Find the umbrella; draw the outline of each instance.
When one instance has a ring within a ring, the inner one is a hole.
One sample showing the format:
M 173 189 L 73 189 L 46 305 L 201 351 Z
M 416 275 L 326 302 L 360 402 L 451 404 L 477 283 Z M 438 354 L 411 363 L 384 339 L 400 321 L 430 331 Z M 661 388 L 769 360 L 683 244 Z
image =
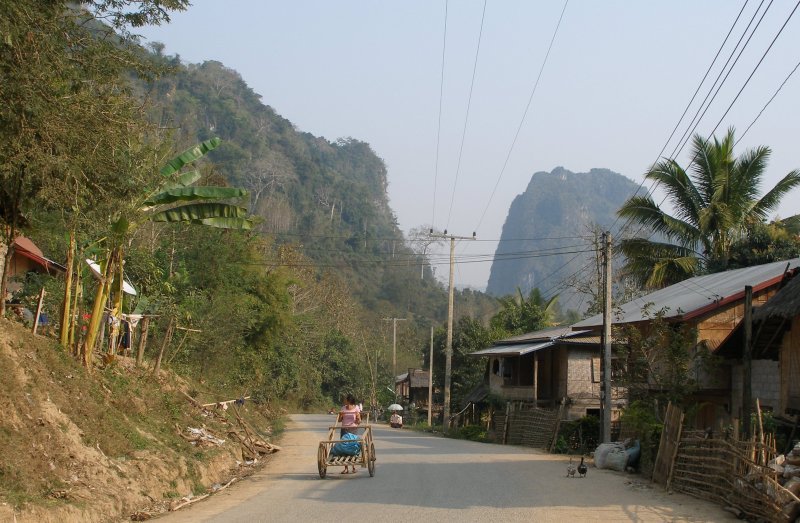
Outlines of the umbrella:
M 404 408 L 400 405 L 395 403 L 396 404 L 391 404 L 387 409 L 391 411 L 402 411 L 403 409 Z

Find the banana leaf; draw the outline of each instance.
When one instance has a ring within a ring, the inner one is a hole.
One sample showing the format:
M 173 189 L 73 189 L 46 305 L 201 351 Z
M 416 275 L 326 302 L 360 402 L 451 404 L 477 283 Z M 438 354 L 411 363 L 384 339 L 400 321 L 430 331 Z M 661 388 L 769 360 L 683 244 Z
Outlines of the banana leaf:
M 184 166 L 195 161 L 220 145 L 221 139 L 216 137 L 209 140 L 205 141 L 185 151 L 168 162 L 160 171 L 163 176 L 168 176 L 178 171 Z
M 150 217 L 150 220 L 154 222 L 168 222 L 173 223 L 177 222 L 206 223 L 202 220 L 221 218 L 242 218 L 246 216 L 247 211 L 245 208 L 233 205 L 220 203 L 194 203 L 176 207 L 159 212 Z
M 174 182 L 166 185 L 161 188 L 159 192 L 175 188 L 189 186 L 202 177 L 197 170 L 193 170 L 181 174 Z
M 206 226 L 236 230 L 248 230 L 252 229 L 253 224 L 252 220 L 245 218 L 223 217 L 217 218 L 210 218 L 194 221 L 192 223 Z
M 174 187 L 160 192 L 150 197 L 144 204 L 148 206 L 153 206 L 173 203 L 207 199 L 222 199 L 242 197 L 248 194 L 247 190 L 241 188 L 200 186 L 198 187 Z

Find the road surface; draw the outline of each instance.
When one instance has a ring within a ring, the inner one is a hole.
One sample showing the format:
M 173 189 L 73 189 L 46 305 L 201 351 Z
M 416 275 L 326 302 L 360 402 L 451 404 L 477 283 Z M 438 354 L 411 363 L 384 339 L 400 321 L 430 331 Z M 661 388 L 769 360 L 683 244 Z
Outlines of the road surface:
M 427 522 L 529 522 L 620 521 L 643 522 L 683 521 L 701 522 L 734 521 L 733 516 L 714 505 L 680 494 L 669 495 L 638 476 L 590 468 L 586 478 L 566 478 L 567 458 L 532 449 L 448 439 L 402 429 L 392 429 L 385 425 L 374 425 L 374 435 L 377 460 L 375 477 L 370 478 L 366 469 L 359 468 L 356 474 L 340 475 L 341 467 L 331 467 L 325 480 L 319 478 L 316 460 L 318 442 L 327 438 L 327 428 L 335 418 L 329 415 L 292 415 L 281 443 L 282 448 L 260 472 L 203 501 L 158 519 L 164 523 L 201 522 L 221 523 L 343 521 Z

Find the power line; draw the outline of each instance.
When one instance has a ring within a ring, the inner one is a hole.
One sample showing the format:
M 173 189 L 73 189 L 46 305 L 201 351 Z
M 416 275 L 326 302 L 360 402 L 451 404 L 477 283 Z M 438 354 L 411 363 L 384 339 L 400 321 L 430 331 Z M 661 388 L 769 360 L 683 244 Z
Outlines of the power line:
M 259 266 L 263 265 L 270 266 L 305 267 L 351 267 L 354 265 L 382 265 L 385 267 L 406 267 L 410 265 L 405 261 L 396 261 L 376 259 L 354 259 L 336 263 L 320 263 L 312 261 L 304 262 L 290 262 L 286 263 L 279 260 L 265 260 L 257 262 L 242 262 L 243 265 L 252 265 Z M 501 261 L 508 259 L 517 259 L 538 258 L 580 253 L 592 252 L 596 249 L 588 249 L 584 250 L 577 250 L 537 254 L 527 254 L 505 258 Z M 458 264 L 467 264 L 493 262 L 495 260 L 489 256 L 483 259 L 460 261 L 455 262 Z M 442 265 L 450 262 L 443 261 L 430 263 L 430 265 Z
M 436 196 L 439 164 L 440 143 L 441 122 L 443 99 L 443 93 L 446 46 L 447 25 L 448 11 L 448 0 L 445 0 L 445 11 L 443 37 L 442 51 L 441 72 L 438 122 L 437 129 L 436 149 L 435 168 L 431 225 L 432 227 L 435 222 Z
M 670 158 L 674 158 L 679 150 L 680 152 L 686 144 L 680 145 L 687 136 L 691 137 L 694 132 L 708 109 L 716 97 L 745 48 L 763 19 L 763 14 L 761 19 L 751 33 L 745 44 L 729 69 L 728 66 L 742 41 L 747 34 L 750 27 L 760 11 L 765 0 L 762 0 L 752 15 L 750 20 L 740 36 L 738 40 L 708 91 L 706 95 L 678 141 L 678 143 L 671 153 Z M 712 64 L 709 67 L 710 70 L 723 48 L 748 2 L 746 1 L 736 18 L 718 51 Z M 621 229 L 619 234 L 621 238 L 624 233 L 633 223 L 633 217 L 629 217 Z M 726 69 L 728 69 L 728 73 L 719 85 L 719 87 L 709 101 L 710 96 Z M 648 194 L 652 194 L 659 185 L 660 181 L 656 180 L 651 183 Z M 641 225 L 634 235 L 639 234 L 643 228 Z M 705 110 L 698 120 L 698 117 L 705 105 Z M 667 142 L 659 155 L 660 156 L 666 148 Z M 764 13 L 765 15 L 772 2 L 771 1 Z M 642 185 L 646 180 L 646 178 L 642 180 Z M 698 89 L 701 87 L 702 83 L 698 85 Z
M 745 0 L 737 16 L 716 53 L 712 61 L 709 65 L 703 77 L 699 83 L 689 102 L 687 104 L 682 114 L 657 156 L 654 164 L 661 158 L 669 143 L 672 139 L 686 114 L 691 106 L 717 60 L 726 43 L 749 1 Z M 638 194 L 646 181 L 644 177 L 636 190 L 631 197 L 632 198 Z M 612 232 L 619 219 L 619 215 L 609 228 Z M 626 227 L 627 222 L 620 230 L 620 235 Z
M 709 134 L 712 136 L 729 112 L 739 97 L 761 65 L 769 52 L 793 16 L 800 5 L 800 1 L 798 1 L 793 9 L 780 28 L 744 83 L 735 96 L 724 113 Z M 688 164 L 690 166 L 694 163 L 697 158 L 697 151 Z M 666 200 L 666 195 L 657 206 L 660 207 Z M 635 234 L 639 234 L 644 227 L 643 223 Z M 646 240 L 649 240 L 656 232 L 652 231 Z
M 791 77 L 796 71 L 800 66 L 800 62 L 798 62 L 792 70 L 784 80 L 772 96 L 761 109 L 758 114 L 745 130 L 739 137 L 734 144 L 734 146 L 738 144 L 743 138 L 764 112 L 766 109 L 776 97 Z
M 456 172 L 445 229 L 448 229 L 453 207 L 454 200 L 459 177 L 466 132 L 468 124 L 472 97 L 476 73 L 479 54 L 482 38 L 487 0 L 484 0 L 482 15 L 477 46 L 475 56 L 472 75 L 464 124 L 459 151 Z
M 526 106 L 506 157 L 488 201 L 482 213 L 477 226 L 473 229 L 477 231 L 480 227 L 498 187 L 518 138 L 536 91 L 557 35 L 567 7 L 570 0 L 565 0 L 565 2 L 558 20 L 536 80 L 533 87 Z
M 679 141 L 681 143 L 680 147 L 675 148 L 671 156 L 673 158 L 682 151 L 699 125 L 709 108 L 711 104 L 715 99 L 739 60 L 770 8 L 774 0 L 771 0 L 764 11 L 742 47 L 722 80 L 713 95 L 703 110 L 703 104 L 702 104 L 686 131 Z M 736 47 L 732 50 L 731 58 L 735 52 L 741 40 L 747 32 L 747 30 L 757 14 L 758 14 L 758 8 L 752 17 L 750 23 L 745 29 Z M 720 72 L 720 76 L 725 69 L 725 65 Z M 716 84 L 716 80 L 715 83 L 711 88 L 712 91 Z M 700 114 L 701 108 L 702 110 L 702 114 Z M 693 122 L 695 126 L 691 126 Z M 759 4 L 759 10 L 761 5 Z M 730 62 L 730 56 L 728 60 Z M 699 114 L 699 119 L 697 116 Z M 696 123 L 695 118 L 697 118 Z
M 474 242 L 518 242 L 543 241 L 591 239 L 592 237 L 588 235 L 576 235 L 574 236 L 562 236 L 540 237 L 523 238 L 475 239 Z M 285 236 L 315 239 L 329 239 L 333 240 L 340 239 L 353 239 L 354 235 L 319 235 L 300 233 L 278 232 L 263 232 L 262 235 L 273 236 Z M 421 242 L 428 242 L 431 240 L 427 237 L 423 238 L 409 238 L 389 236 L 367 236 L 370 241 L 397 241 L 410 243 Z

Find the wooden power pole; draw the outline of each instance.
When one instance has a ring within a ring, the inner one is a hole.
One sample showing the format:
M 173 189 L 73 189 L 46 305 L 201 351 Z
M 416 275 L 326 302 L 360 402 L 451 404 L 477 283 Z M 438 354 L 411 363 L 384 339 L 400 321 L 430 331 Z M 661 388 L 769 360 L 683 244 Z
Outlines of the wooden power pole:
M 444 432 L 449 432 L 451 393 L 451 376 L 452 354 L 453 324 L 454 288 L 455 245 L 455 240 L 472 240 L 476 239 L 476 235 L 473 231 L 472 237 L 459 237 L 447 234 L 446 229 L 442 235 L 434 234 L 431 229 L 431 237 L 449 238 L 450 242 L 450 266 L 449 283 L 447 333 L 445 353 L 446 358 L 445 371 L 444 396 L 443 415 L 443 428 Z
M 611 339 L 611 262 L 610 257 L 611 237 L 609 232 L 604 232 L 603 237 L 603 266 L 604 270 L 603 313 L 603 384 L 602 407 L 603 414 L 602 423 L 603 432 L 602 437 L 603 442 L 607 443 L 611 442 L 612 388 L 611 384 L 612 364 L 611 352 L 612 348 Z
M 749 440 L 751 433 L 752 391 L 752 302 L 753 290 L 752 286 L 745 286 L 744 313 L 743 323 L 744 327 L 743 368 L 742 397 L 742 423 L 743 437 L 745 441 Z

